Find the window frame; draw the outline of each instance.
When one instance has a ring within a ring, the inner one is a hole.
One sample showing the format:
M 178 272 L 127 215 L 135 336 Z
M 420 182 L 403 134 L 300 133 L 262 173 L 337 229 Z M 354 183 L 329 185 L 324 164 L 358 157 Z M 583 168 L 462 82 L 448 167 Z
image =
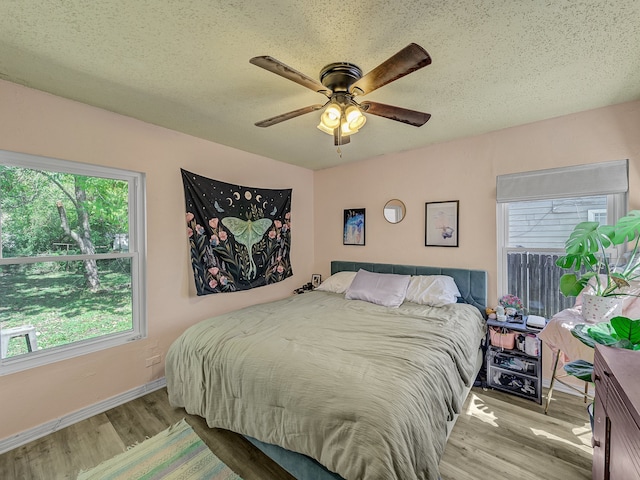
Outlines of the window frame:
M 507 290 L 508 282 L 508 268 L 507 257 L 510 252 L 521 252 L 526 251 L 535 253 L 538 252 L 555 252 L 560 254 L 564 254 L 564 248 L 534 248 L 508 247 L 509 234 L 508 225 L 508 207 L 510 202 L 499 202 L 496 209 L 497 229 L 497 240 L 498 280 L 497 284 L 498 290 L 498 298 L 509 293 Z M 628 208 L 627 193 L 606 194 L 607 200 L 607 218 L 611 219 L 608 224 L 612 224 L 627 213 Z M 582 195 L 568 195 L 565 197 L 549 196 L 548 199 L 569 198 L 577 198 L 591 196 L 590 194 L 584 194 Z M 625 247 L 622 245 L 617 247 L 617 252 L 613 251 L 614 255 L 621 255 Z M 517 200 L 521 202 L 528 200 Z
M 64 257 L 64 261 L 80 261 L 90 258 L 98 260 L 108 259 L 129 258 L 131 263 L 132 323 L 132 330 L 106 335 L 17 356 L 0 359 L 0 376 L 13 373 L 115 347 L 145 338 L 147 334 L 146 281 L 146 178 L 145 173 L 122 169 L 9 151 L 0 150 L 0 165 L 10 166 L 126 181 L 128 185 L 129 227 L 129 247 L 127 252 L 89 255 L 69 255 Z M 5 265 L 52 262 L 60 262 L 60 256 L 44 256 L 0 258 L 0 266 Z
M 600 209 L 591 209 L 587 211 L 588 215 L 588 221 L 600 221 L 596 218 L 603 213 L 605 213 L 608 217 L 609 213 L 606 210 L 604 211 Z

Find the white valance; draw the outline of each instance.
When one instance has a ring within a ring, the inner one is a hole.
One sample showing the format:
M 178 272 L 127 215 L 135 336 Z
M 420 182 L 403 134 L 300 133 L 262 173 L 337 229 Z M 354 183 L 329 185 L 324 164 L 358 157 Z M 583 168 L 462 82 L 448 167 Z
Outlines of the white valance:
M 628 192 L 628 159 L 615 161 L 605 162 L 502 175 L 497 177 L 497 202 L 501 203 L 566 197 L 604 195 Z

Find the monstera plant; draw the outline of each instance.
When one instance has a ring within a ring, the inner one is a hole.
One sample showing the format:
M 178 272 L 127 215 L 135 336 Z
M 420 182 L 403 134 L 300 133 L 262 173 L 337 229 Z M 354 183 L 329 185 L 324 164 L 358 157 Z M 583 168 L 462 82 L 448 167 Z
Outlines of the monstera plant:
M 560 280 L 560 290 L 566 296 L 577 296 L 591 280 L 595 295 L 604 297 L 611 296 L 626 296 L 624 289 L 629 286 L 629 281 L 640 280 L 640 262 L 638 256 L 640 237 L 640 210 L 633 210 L 623 217 L 614 225 L 602 225 L 598 222 L 580 222 L 574 229 L 565 243 L 565 254 L 556 261 L 557 266 L 572 271 L 563 275 Z M 624 265 L 611 264 L 607 249 L 626 243 L 630 244 L 629 252 Z
M 572 335 L 588 346 L 594 349 L 596 344 L 604 345 L 616 348 L 622 348 L 632 350 L 640 350 L 640 319 L 636 320 L 621 316 L 616 316 L 609 321 L 593 324 L 581 324 L 575 325 L 571 331 Z M 592 382 L 593 364 L 584 360 L 576 360 L 565 365 L 564 368 L 567 373 L 576 377 L 584 381 Z
M 609 321 L 593 324 L 580 324 L 576 325 L 572 328 L 571 333 L 582 342 L 588 346 L 594 348 L 596 344 L 604 345 L 616 348 L 622 348 L 636 351 L 640 350 L 640 319 L 634 320 L 621 316 L 616 316 Z M 583 381 L 588 382 L 593 382 L 593 377 L 594 365 L 588 361 L 582 360 L 575 360 L 565 365 L 564 370 L 570 375 L 574 376 Z M 587 410 L 589 414 L 592 431 L 594 426 L 594 406 L 593 402 L 588 405 Z

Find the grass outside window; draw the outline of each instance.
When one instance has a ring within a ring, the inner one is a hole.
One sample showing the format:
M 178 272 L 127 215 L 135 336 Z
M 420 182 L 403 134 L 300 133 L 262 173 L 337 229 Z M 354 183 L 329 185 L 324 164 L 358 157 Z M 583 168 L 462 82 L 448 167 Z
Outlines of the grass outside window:
M 42 350 L 66 345 L 105 335 L 133 330 L 130 259 L 99 260 L 98 265 L 101 275 L 101 288 L 96 293 L 86 290 L 82 261 L 54 263 L 50 262 L 21 265 L 1 266 L 0 271 L 0 329 L 31 325 L 36 328 L 38 349 Z M 28 353 L 26 342 L 21 338 L 14 338 L 9 343 L 7 358 Z

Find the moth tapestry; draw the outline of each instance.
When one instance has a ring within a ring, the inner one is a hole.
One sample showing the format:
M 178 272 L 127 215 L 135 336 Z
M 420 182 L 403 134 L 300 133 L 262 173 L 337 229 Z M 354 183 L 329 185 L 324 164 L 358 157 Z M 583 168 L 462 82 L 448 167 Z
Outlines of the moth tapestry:
M 216 181 L 181 169 L 185 193 L 187 230 L 191 252 L 191 261 L 198 295 L 245 290 L 278 282 L 293 274 L 290 261 L 291 235 L 291 189 L 278 190 L 247 187 Z

